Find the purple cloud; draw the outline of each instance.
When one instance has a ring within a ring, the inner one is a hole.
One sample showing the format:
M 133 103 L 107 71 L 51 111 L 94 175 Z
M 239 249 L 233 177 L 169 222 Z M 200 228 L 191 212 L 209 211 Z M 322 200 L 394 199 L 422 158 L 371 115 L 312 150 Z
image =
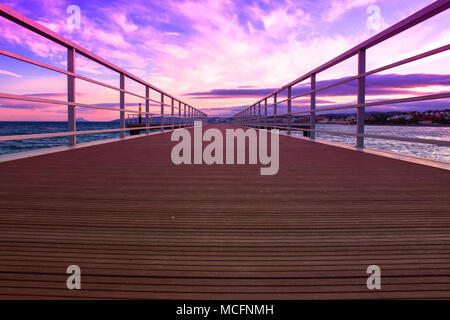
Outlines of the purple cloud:
M 366 82 L 366 95 L 373 95 L 399 94 L 412 93 L 418 93 L 413 90 L 404 90 L 417 87 L 436 86 L 450 86 L 450 75 L 430 74 L 409 74 L 405 75 L 395 74 L 387 74 L 385 75 L 372 75 L 367 77 Z M 258 98 L 268 95 L 274 92 L 278 88 L 246 88 L 240 87 L 236 89 L 215 89 L 208 91 L 187 93 L 186 96 L 193 96 L 197 99 L 214 97 L 221 98 L 251 97 Z M 317 95 L 334 96 L 356 95 L 357 81 L 353 80 L 344 84 L 320 91 Z M 293 87 L 292 95 L 298 95 L 309 90 L 309 85 L 304 84 Z M 319 81 L 317 83 L 317 88 L 323 87 L 344 79 L 344 78 Z M 284 91 L 280 96 L 287 95 Z

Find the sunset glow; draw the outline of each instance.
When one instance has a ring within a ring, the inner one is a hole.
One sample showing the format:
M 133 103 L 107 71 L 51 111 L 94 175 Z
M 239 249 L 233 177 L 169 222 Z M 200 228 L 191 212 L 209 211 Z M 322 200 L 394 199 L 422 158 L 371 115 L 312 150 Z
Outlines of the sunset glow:
M 212 115 L 229 116 L 279 87 L 322 64 L 432 2 L 421 0 L 298 1 L 178 0 L 158 1 L 110 1 L 18 1 L 4 1 L 5 4 L 163 90 Z M 368 77 L 367 100 L 380 100 L 448 91 L 450 84 L 450 66 L 443 63 L 449 53 L 441 53 L 428 60 L 392 69 L 388 73 Z M 366 52 L 368 70 L 447 44 L 450 37 L 449 12 L 444 13 Z M 64 101 L 66 97 L 66 76 L 0 56 L 0 91 L 24 95 L 35 95 Z M 67 64 L 65 49 L 0 17 L 0 44 L 2 49 L 13 52 L 65 69 Z M 0 99 L 0 120 L 66 120 L 66 107 Z M 77 80 L 77 102 L 117 107 L 119 99 L 116 91 Z M 80 56 L 76 66 L 76 73 L 118 86 L 118 75 Z M 355 98 L 355 86 L 353 82 L 318 94 L 318 98 L 333 104 L 351 103 Z M 318 82 L 356 75 L 356 66 L 353 58 L 318 76 Z M 104 121 L 118 118 L 117 112 L 78 108 L 77 116 L 90 120 Z M 81 10 L 81 29 L 67 28 L 67 6 L 77 4 Z M 377 5 L 381 10 L 380 29 L 372 30 L 367 25 L 369 5 Z M 127 82 L 128 90 L 144 95 L 144 86 Z M 142 100 L 128 95 L 126 101 L 128 107 L 135 108 Z M 426 107 L 433 108 L 435 102 L 427 102 Z M 155 103 L 151 110 L 158 111 L 159 106 Z M 306 103 L 300 99 L 293 104 Z M 442 108 L 441 100 L 436 107 Z

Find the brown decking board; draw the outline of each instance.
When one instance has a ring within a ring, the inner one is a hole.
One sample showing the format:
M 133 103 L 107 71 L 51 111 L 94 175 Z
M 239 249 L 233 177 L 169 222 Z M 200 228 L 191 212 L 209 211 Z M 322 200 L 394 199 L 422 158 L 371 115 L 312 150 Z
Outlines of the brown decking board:
M 347 298 L 450 298 L 450 175 L 448 171 L 284 136 L 280 136 L 280 172 L 274 176 L 260 176 L 259 165 L 173 165 L 170 158 L 171 147 L 170 132 L 140 138 L 8 162 L 0 164 L 0 298 L 143 298 L 166 299 L 324 299 Z M 72 264 L 80 265 L 82 273 L 82 290 L 66 290 L 66 267 Z M 380 265 L 382 289 L 371 291 L 366 288 L 366 267 L 372 264 Z M 233 126 L 218 125 L 222 130 Z

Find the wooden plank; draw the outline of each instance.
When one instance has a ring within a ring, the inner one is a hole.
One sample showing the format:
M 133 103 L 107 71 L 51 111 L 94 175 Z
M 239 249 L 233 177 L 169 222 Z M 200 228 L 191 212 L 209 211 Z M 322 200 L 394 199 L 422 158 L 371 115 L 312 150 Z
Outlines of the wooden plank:
M 274 176 L 259 176 L 259 165 L 188 165 L 174 166 L 170 158 L 171 147 L 170 132 L 146 137 L 8 162 L 0 165 L 0 298 L 20 299 L 25 298 L 52 299 L 59 298 L 268 299 L 450 298 L 450 174 L 444 170 L 296 139 L 280 135 L 280 172 Z M 65 289 L 66 266 L 77 263 L 82 269 L 82 290 Z M 366 267 L 372 264 L 380 265 L 382 272 L 382 290 L 371 291 L 366 288 Z M 222 131 L 233 126 L 217 125 Z

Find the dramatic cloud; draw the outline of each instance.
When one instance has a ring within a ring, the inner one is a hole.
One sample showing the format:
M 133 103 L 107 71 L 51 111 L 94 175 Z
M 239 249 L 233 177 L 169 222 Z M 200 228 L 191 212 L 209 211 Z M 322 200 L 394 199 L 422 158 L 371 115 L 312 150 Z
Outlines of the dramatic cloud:
M 372 75 L 366 78 L 366 93 L 369 95 L 392 94 L 400 93 L 398 94 L 410 93 L 415 94 L 422 93 L 413 90 L 418 87 L 424 87 L 425 89 L 430 86 L 437 87 L 442 87 L 442 91 L 449 91 L 445 86 L 450 86 L 450 75 L 422 74 L 411 74 L 407 75 L 389 74 L 384 75 Z M 274 92 L 278 88 L 239 88 L 235 89 L 214 89 L 209 91 L 188 93 L 184 95 L 193 96 L 197 98 L 214 97 L 222 99 L 226 98 L 247 97 L 253 97 L 257 98 L 268 95 Z M 352 95 L 356 95 L 357 85 L 357 81 L 351 81 L 344 84 L 339 85 L 322 91 L 318 94 L 329 96 Z M 309 86 L 304 84 L 293 88 L 292 93 L 294 96 L 302 93 L 308 91 Z M 335 79 L 320 81 L 317 82 L 317 88 L 324 87 L 344 79 L 344 78 Z M 433 93 L 436 90 L 428 90 Z
M 117 1 L 80 0 L 76 3 L 81 9 L 81 29 L 69 29 L 66 24 L 67 17 L 66 8 L 74 3 L 68 0 L 7 0 L 5 4 L 160 88 L 184 99 L 190 104 L 212 114 L 231 106 L 244 106 L 331 59 L 374 34 L 367 26 L 367 6 L 375 4 L 381 8 L 382 28 L 387 27 L 430 3 L 430 0 L 411 0 L 406 3 L 387 0 L 328 0 L 278 1 L 256 0 L 215 0 Z M 368 70 L 449 43 L 448 14 L 444 13 L 397 38 L 367 52 Z M 390 71 L 394 76 L 384 75 L 383 82 L 376 76 L 369 77 L 367 92 L 374 99 L 387 95 L 404 95 L 440 91 L 448 82 L 433 83 L 418 74 L 429 74 L 436 77 L 450 73 L 449 67 L 439 55 L 424 64 L 413 64 Z M 0 43 L 5 50 L 21 54 L 66 69 L 66 49 L 0 18 Z M 65 79 L 54 79 L 49 75 L 37 76 L 38 72 L 23 65 L 11 65 L 11 61 L 0 59 L 0 69 L 24 77 L 20 78 L 0 71 L 0 84 L 3 92 L 29 93 L 64 87 Z M 84 59 L 77 59 L 76 69 L 78 73 L 118 86 L 118 75 Z M 113 103 L 119 99 L 117 94 L 89 84 L 93 89 L 88 89 L 80 80 L 78 87 L 89 95 L 83 96 L 83 103 Z M 356 70 L 354 58 L 318 76 L 324 86 L 330 80 L 354 75 Z M 320 93 L 329 101 L 343 104 L 356 90 L 353 82 Z M 143 88 L 127 82 L 127 87 L 142 94 Z M 102 113 L 105 120 L 116 118 L 116 114 L 106 112 Z M 401 79 L 401 76 L 413 73 L 415 77 Z M 95 117 L 102 118 L 99 111 Z M 137 102 L 128 97 L 130 103 Z
M 0 70 L 0 74 L 1 74 L 14 77 L 18 78 L 22 78 L 22 75 L 12 72 L 5 70 Z

